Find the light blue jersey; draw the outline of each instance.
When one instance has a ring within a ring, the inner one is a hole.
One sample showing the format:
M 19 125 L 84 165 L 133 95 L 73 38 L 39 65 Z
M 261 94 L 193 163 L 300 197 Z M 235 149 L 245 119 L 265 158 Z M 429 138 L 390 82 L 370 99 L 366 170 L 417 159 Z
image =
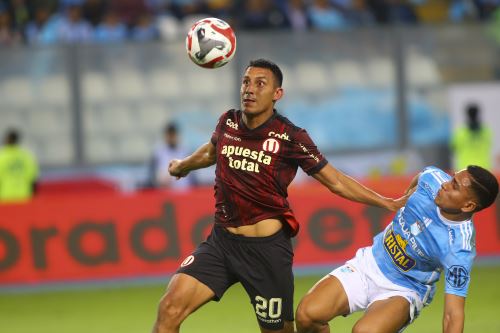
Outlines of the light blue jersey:
M 427 167 L 420 175 L 416 191 L 411 195 L 405 207 L 401 208 L 387 228 L 374 238 L 373 254 L 378 265 L 385 276 L 394 283 L 417 291 L 425 305 L 431 302 L 435 292 L 435 283 L 439 280 L 441 272 L 444 271 L 446 293 L 465 297 L 469 286 L 472 263 L 476 253 L 475 244 L 475 230 L 471 220 L 459 222 L 451 221 L 442 216 L 434 200 L 442 184 L 450 180 L 450 176 L 441 170 L 434 167 Z

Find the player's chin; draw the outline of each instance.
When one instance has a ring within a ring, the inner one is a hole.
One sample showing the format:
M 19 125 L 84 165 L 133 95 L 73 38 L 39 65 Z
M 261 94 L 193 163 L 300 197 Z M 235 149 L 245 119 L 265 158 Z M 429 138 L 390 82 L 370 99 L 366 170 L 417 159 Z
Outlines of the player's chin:
M 242 110 L 245 114 L 250 115 L 256 114 L 259 113 L 255 106 L 248 103 L 243 103 L 242 106 Z

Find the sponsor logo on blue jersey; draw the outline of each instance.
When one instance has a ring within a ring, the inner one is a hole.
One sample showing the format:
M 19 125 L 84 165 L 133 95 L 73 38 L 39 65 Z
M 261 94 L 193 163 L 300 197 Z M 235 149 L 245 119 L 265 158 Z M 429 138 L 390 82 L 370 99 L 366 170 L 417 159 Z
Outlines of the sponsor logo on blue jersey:
M 432 223 L 432 219 L 425 217 L 424 218 L 424 222 L 420 221 L 421 220 L 416 220 L 416 222 L 410 226 L 410 230 L 412 235 L 417 236 L 431 223 Z
M 466 268 L 462 266 L 455 265 L 450 267 L 447 274 L 446 279 L 449 284 L 455 288 L 459 289 L 464 287 L 466 285 L 469 278 L 469 274 L 467 269 Z
M 389 228 L 384 236 L 384 247 L 387 252 L 396 266 L 403 271 L 406 272 L 415 266 L 416 263 L 415 260 L 408 255 L 405 250 L 408 243 L 408 241 L 403 239 L 400 234 L 395 234 L 392 228 Z

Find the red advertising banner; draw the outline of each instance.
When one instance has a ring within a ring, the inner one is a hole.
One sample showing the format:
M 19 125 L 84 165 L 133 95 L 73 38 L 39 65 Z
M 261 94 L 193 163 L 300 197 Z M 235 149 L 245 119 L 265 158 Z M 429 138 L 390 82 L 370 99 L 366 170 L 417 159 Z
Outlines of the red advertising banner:
M 185 257 L 204 239 L 211 229 L 214 203 L 212 188 L 204 188 L 186 192 L 174 192 L 154 191 L 127 195 L 114 193 L 59 196 L 41 196 L 26 204 L 10 205 L 0 205 L 0 286 L 37 284 L 46 282 L 79 281 L 102 279 L 156 276 L 173 273 Z M 291 188 L 290 199 L 291 205 L 301 225 L 301 230 L 295 240 L 295 262 L 297 266 L 340 263 L 353 256 L 357 248 L 370 244 L 374 235 L 384 228 L 393 214 L 384 210 L 353 203 L 335 196 L 318 184 Z M 498 205 L 476 215 L 477 249 L 480 256 L 500 256 L 500 210 Z M 393 184 L 384 182 L 382 194 L 399 196 L 406 184 L 400 181 Z

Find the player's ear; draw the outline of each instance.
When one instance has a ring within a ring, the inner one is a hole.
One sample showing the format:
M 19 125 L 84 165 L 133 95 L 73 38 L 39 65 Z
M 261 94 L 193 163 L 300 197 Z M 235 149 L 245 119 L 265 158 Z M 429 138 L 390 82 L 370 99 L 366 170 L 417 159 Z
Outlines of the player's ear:
M 476 202 L 472 200 L 467 200 L 463 206 L 462 205 L 461 211 L 467 213 L 471 213 L 475 212 L 478 206 Z
M 284 93 L 284 91 L 282 87 L 279 87 L 275 90 L 273 98 L 273 102 L 275 102 L 279 100 L 283 97 Z

